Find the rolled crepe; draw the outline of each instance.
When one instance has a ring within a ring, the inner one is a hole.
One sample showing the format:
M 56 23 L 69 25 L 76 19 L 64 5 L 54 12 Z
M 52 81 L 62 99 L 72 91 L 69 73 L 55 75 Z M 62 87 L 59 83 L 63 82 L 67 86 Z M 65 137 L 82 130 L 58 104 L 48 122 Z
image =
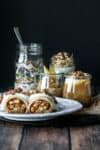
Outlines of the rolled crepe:
M 29 101 L 29 108 L 28 109 L 29 113 L 43 113 L 52 112 L 55 108 L 55 101 L 53 97 L 48 95 L 49 94 L 38 93 L 36 94 L 34 94 L 30 96 Z
M 5 112 L 16 113 L 26 113 L 27 112 L 28 104 L 28 97 L 22 94 L 17 94 L 13 95 L 8 95 L 4 97 L 2 105 L 2 109 L 3 107 Z

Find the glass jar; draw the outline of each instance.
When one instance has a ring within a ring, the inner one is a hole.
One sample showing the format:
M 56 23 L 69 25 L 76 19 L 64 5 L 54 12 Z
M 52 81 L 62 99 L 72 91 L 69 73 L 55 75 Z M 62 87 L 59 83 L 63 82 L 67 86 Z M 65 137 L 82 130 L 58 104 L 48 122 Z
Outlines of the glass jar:
M 56 54 L 51 57 L 51 62 L 49 68 L 50 72 L 53 73 L 62 73 L 66 74 L 70 72 L 75 70 L 74 59 L 73 60 L 73 55 L 68 54 L 70 53 L 64 52 L 60 52 Z
M 61 74 L 49 74 L 41 73 L 40 76 L 40 81 L 39 81 L 37 89 L 42 92 L 46 92 L 55 96 L 62 96 L 62 92 L 63 82 L 63 75 Z
M 78 76 L 78 72 L 80 74 L 78 70 L 76 73 L 75 71 L 73 75 L 69 75 L 65 76 L 65 82 L 63 88 L 62 96 L 65 98 L 74 99 L 80 102 L 85 106 L 86 106 L 90 105 L 91 101 L 91 75 L 86 73 L 82 73 L 84 74 Z
M 30 43 L 32 44 L 27 44 L 19 45 L 19 50 L 17 55 L 16 64 L 16 75 L 15 88 L 18 88 L 19 87 L 23 89 L 23 90 L 27 90 L 35 88 L 37 85 L 37 75 L 41 72 L 43 72 L 43 65 L 42 52 L 42 48 L 41 44 L 35 43 Z

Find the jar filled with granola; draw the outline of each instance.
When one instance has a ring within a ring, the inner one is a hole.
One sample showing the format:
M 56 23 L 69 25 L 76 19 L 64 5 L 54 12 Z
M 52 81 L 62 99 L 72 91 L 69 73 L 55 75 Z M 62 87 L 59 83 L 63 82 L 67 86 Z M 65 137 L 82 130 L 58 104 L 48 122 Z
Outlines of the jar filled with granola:
M 64 98 L 74 99 L 80 102 L 85 106 L 86 106 L 90 105 L 91 101 L 91 75 L 87 73 L 81 72 L 83 71 L 75 71 L 77 72 L 72 72 L 68 75 L 66 75 L 65 80 L 64 86 L 63 89 L 63 94 L 62 94 Z
M 41 72 L 43 72 L 43 65 L 42 52 L 42 48 L 41 44 L 36 43 L 32 43 L 30 44 L 24 44 L 19 46 L 19 50 L 17 55 L 16 64 L 16 75 L 15 88 L 19 88 L 19 87 L 23 89 L 23 90 L 27 90 L 35 88 L 37 85 L 37 75 Z
M 62 73 L 66 74 L 70 72 L 75 70 L 74 59 L 73 60 L 73 55 L 68 54 L 70 53 L 64 52 L 60 52 L 56 54 L 51 57 L 51 61 L 49 69 L 50 69 L 50 72 L 55 73 Z

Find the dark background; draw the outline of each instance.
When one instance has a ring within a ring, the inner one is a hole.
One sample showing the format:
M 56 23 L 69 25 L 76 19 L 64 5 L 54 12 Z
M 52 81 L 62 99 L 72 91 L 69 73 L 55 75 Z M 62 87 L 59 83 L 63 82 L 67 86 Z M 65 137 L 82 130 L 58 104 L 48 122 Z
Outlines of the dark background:
M 14 71 L 15 57 L 16 45 L 17 41 L 13 31 L 13 26 L 18 26 L 22 35 L 24 42 L 41 42 L 43 46 L 43 55 L 45 64 L 48 64 L 51 57 L 53 53 L 60 51 L 66 51 L 73 52 L 75 60 L 76 65 L 76 69 L 82 70 L 89 73 L 93 75 L 92 84 L 95 85 L 100 85 L 100 6 L 99 1 L 95 0 L 37 0 L 11 0 L 9 1 L 5 0 L 1 0 L 0 3 L 0 61 L 0 89 L 5 89 L 9 86 L 12 86 L 14 82 Z

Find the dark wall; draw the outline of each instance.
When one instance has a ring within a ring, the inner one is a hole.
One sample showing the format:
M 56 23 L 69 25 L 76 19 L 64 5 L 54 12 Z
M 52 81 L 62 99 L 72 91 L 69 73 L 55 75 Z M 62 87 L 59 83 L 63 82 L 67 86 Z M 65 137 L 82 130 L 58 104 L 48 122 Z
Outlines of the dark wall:
M 43 45 L 43 55 L 45 64 L 48 64 L 50 58 L 53 53 L 60 51 L 66 51 L 73 52 L 77 69 L 80 69 L 93 75 L 93 81 L 92 79 L 94 85 L 100 85 L 100 20 L 100 6 L 97 0 L 83 0 L 85 1 L 79 0 L 40 0 L 19 0 L 21 1 L 15 0 L 11 0 L 9 1 L 5 0 L 1 0 L 0 3 L 0 21 L 1 19 L 0 28 L 0 70 L 1 68 L 0 75 L 0 88 L 5 88 L 8 86 L 13 85 L 14 79 L 14 66 L 16 46 L 17 41 L 13 32 L 13 26 L 19 26 L 24 42 L 41 42 Z

